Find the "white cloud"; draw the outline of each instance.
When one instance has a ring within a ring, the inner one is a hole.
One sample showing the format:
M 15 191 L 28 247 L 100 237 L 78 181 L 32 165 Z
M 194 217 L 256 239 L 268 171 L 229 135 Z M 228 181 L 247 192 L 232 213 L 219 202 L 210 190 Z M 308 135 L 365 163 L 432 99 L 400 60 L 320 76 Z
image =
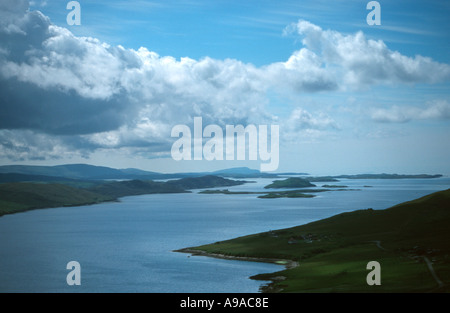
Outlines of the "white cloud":
M 298 108 L 294 110 L 289 118 L 287 123 L 291 129 L 295 130 L 308 129 L 317 129 L 321 130 L 328 129 L 337 129 L 339 128 L 336 122 L 331 118 L 324 113 L 320 113 L 313 116 L 312 114 L 301 108 Z
M 287 29 L 302 36 L 304 47 L 294 53 L 284 62 L 278 62 L 259 67 L 232 59 L 218 60 L 208 57 L 198 60 L 187 58 L 176 59 L 170 56 L 161 56 L 144 47 L 136 50 L 110 46 L 94 38 L 74 36 L 69 30 L 51 24 L 50 20 L 38 11 L 27 11 L 29 2 L 7 0 L 0 3 L 0 96 L 3 100 L 0 121 L 1 128 L 10 132 L 17 130 L 21 134 L 14 143 L 3 140 L 2 146 L 19 147 L 21 141 L 37 147 L 44 140 L 31 140 L 31 135 L 27 133 L 27 142 L 21 131 L 30 130 L 49 138 L 54 134 L 58 141 L 55 145 L 61 149 L 82 149 L 147 147 L 155 153 L 167 148 L 171 126 L 182 123 L 190 124 L 195 116 L 202 116 L 205 124 L 267 124 L 279 119 L 266 109 L 269 92 L 296 94 L 324 92 L 377 84 L 406 83 L 431 83 L 450 79 L 450 67 L 421 56 L 411 58 L 390 50 L 383 42 L 366 39 L 361 31 L 351 36 L 324 29 L 302 20 Z M 336 122 L 325 114 L 314 115 L 297 108 L 283 123 L 293 132 L 307 132 L 315 136 L 319 132 L 339 129 Z M 400 113 L 379 111 L 374 113 L 373 118 L 380 121 L 389 113 L 401 121 Z M 421 114 L 436 115 L 432 109 Z M 56 153 L 50 149 L 42 149 L 52 155 Z M 405 114 L 413 116 L 418 112 Z M 10 155 L 4 149 L 3 154 Z
M 413 58 L 405 56 L 396 51 L 390 50 L 383 41 L 366 39 L 361 31 L 354 34 L 347 35 L 331 30 L 323 30 L 319 27 L 306 21 L 300 20 L 299 22 L 288 27 L 285 32 L 295 32 L 304 37 L 302 41 L 306 48 L 317 54 L 329 72 L 335 73 L 335 77 L 341 77 L 340 88 L 357 87 L 363 85 L 401 83 L 432 83 L 450 80 L 450 65 L 436 62 L 429 58 L 417 55 Z
M 315 141 L 325 138 L 331 138 L 331 133 L 338 131 L 340 128 L 337 122 L 327 114 L 323 112 L 318 112 L 312 113 L 302 108 L 298 107 L 293 110 L 290 115 L 282 124 L 282 136 L 285 142 L 292 144 Z
M 413 120 L 447 119 L 450 119 L 450 102 L 443 100 L 429 102 L 425 107 L 394 106 L 388 109 L 373 109 L 371 113 L 371 118 L 377 122 L 394 123 L 404 123 Z
M 286 62 L 280 62 L 271 64 L 265 67 L 261 74 L 266 78 L 269 88 L 275 88 L 282 91 L 291 90 L 297 93 L 327 91 L 338 89 L 338 83 L 333 72 L 327 70 L 323 61 L 320 57 L 310 50 L 304 48 L 293 53 Z

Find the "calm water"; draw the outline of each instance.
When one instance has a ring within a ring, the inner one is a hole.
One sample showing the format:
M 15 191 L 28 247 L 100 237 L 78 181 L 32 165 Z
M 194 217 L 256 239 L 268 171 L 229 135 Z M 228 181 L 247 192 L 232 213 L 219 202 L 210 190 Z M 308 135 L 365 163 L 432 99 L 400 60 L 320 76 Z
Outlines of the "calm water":
M 437 191 L 450 188 L 450 177 L 428 180 L 344 180 L 330 184 L 346 185 L 359 191 L 334 191 L 317 194 L 317 198 L 303 199 L 257 199 L 255 195 L 216 195 L 196 194 L 148 195 L 122 198 L 120 202 L 78 207 L 37 210 L 0 217 L 0 292 L 159 292 L 166 293 L 189 292 L 257 292 L 262 283 L 247 278 L 254 274 L 279 271 L 284 267 L 272 264 L 223 260 L 172 252 L 176 249 L 219 241 L 253 233 L 300 225 L 343 212 L 368 208 L 381 209 Z M 68 286 L 66 282 L 66 264 L 73 260 L 81 263 L 81 286 Z M 273 180 L 267 179 L 257 179 L 255 183 L 227 188 L 231 190 L 260 191 Z M 326 183 L 317 183 L 318 188 Z

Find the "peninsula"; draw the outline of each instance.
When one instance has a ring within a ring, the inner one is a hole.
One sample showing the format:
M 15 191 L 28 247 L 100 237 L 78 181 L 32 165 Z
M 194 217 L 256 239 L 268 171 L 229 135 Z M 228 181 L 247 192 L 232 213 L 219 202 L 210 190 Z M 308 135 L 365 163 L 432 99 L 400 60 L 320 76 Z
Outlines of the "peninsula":
M 289 265 L 285 270 L 275 273 L 258 275 L 251 278 L 273 282 L 262 287 L 262 292 L 426 292 L 450 292 L 450 274 L 450 227 L 450 188 L 383 210 L 366 209 L 345 213 L 297 227 L 266 232 L 237 238 L 206 245 L 178 250 L 182 252 L 242 260 L 261 261 Z M 374 260 L 380 262 L 382 269 L 382 284 L 378 286 L 370 286 L 366 283 L 367 263 Z
M 117 201 L 121 197 L 149 194 L 174 193 L 188 193 L 192 189 L 233 186 L 243 184 L 247 181 L 240 181 L 228 179 L 221 177 L 208 175 L 208 176 L 184 178 L 165 182 L 146 180 L 100 181 L 95 180 L 55 179 L 50 179 L 43 176 L 38 176 L 39 180 L 45 178 L 46 181 L 20 182 L 13 182 L 0 184 L 0 215 L 9 214 L 33 209 L 57 207 L 89 205 L 109 201 Z M 14 176 L 15 179 L 20 176 Z

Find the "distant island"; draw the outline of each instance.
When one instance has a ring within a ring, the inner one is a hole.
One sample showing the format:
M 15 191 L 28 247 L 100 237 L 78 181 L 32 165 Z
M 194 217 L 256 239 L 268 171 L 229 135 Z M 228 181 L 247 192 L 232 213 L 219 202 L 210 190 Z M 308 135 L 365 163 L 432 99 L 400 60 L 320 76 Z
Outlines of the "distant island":
M 310 183 L 307 179 L 295 177 L 291 177 L 293 178 L 288 178 L 284 180 L 278 180 L 273 182 L 273 183 L 266 186 L 264 188 L 268 189 L 273 188 L 294 188 L 311 187 L 315 187 L 316 185 Z
M 288 198 L 312 198 L 316 196 L 311 193 L 317 193 L 331 191 L 359 191 L 359 189 L 325 189 L 298 189 L 282 191 L 268 191 L 264 192 L 264 191 L 259 192 L 237 191 L 229 191 L 228 189 L 220 190 L 204 190 L 199 192 L 199 194 L 220 194 L 231 195 L 252 194 L 259 195 L 258 198 L 265 199 Z
M 300 190 L 292 190 L 288 191 L 276 192 L 271 192 L 264 195 L 259 196 L 258 198 L 265 199 L 286 198 L 311 198 L 315 197 L 315 195 L 307 193 L 305 193 Z
M 185 248 L 176 251 L 190 254 L 237 260 L 268 262 L 285 265 L 286 269 L 278 272 L 253 276 L 252 279 L 272 282 L 262 286 L 261 292 L 283 292 L 288 293 L 311 292 L 315 293 L 344 292 L 419 292 L 450 292 L 450 227 L 450 189 L 438 192 L 382 210 L 365 209 L 341 214 L 300 226 L 255 234 L 201 246 Z M 381 286 L 369 286 L 366 282 L 366 277 L 370 272 L 366 269 L 368 262 L 374 260 L 381 264 Z
M 330 189 L 312 189 L 296 190 L 292 190 L 276 192 L 259 192 L 237 191 L 230 191 L 227 189 L 224 190 L 204 190 L 198 193 L 201 194 L 222 194 L 231 195 L 252 194 L 259 195 L 258 198 L 264 199 L 287 198 L 312 198 L 316 196 L 310 193 L 313 193 L 331 191 Z
M 215 189 L 213 190 L 203 190 L 198 193 L 201 194 L 225 194 L 232 195 L 251 194 L 266 194 L 262 192 L 258 192 L 240 191 L 230 191 L 227 189 L 219 190 Z
M 237 180 L 228 178 L 279 178 L 285 175 L 299 176 L 275 181 L 265 187 L 266 189 L 297 188 L 316 187 L 310 182 L 335 182 L 341 179 L 390 179 L 413 178 L 437 178 L 443 175 L 430 175 L 368 174 L 312 177 L 305 173 L 265 173 L 245 167 L 233 168 L 211 172 L 173 173 L 169 174 L 146 171 L 134 168 L 120 169 L 84 164 L 67 164 L 54 166 L 8 165 L 0 166 L 0 215 L 33 209 L 51 207 L 87 205 L 108 201 L 116 201 L 120 197 L 136 195 L 163 193 L 184 193 L 194 189 L 237 186 L 251 181 Z M 315 197 L 310 193 L 321 192 L 317 189 L 307 190 L 302 189 L 277 192 L 261 192 L 258 197 L 265 199 L 302 197 L 306 198 Z M 323 185 L 334 190 L 345 190 L 339 185 Z M 250 193 L 243 191 L 239 192 L 221 191 L 225 194 Z M 202 193 L 211 193 L 211 191 L 203 191 Z

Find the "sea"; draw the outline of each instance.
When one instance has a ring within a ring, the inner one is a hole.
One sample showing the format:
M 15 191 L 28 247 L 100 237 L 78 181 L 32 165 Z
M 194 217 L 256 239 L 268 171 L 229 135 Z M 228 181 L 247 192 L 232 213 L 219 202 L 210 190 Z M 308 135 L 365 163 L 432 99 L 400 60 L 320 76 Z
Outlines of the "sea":
M 347 186 L 345 191 L 338 190 L 316 193 L 314 198 L 290 198 L 260 199 L 257 194 L 202 194 L 197 190 L 181 194 L 158 194 L 124 197 L 118 201 L 85 206 L 39 209 L 0 217 L 0 293 L 223 293 L 257 293 L 266 282 L 249 279 L 252 275 L 282 271 L 284 266 L 275 264 L 221 259 L 176 252 L 174 250 L 206 244 L 256 233 L 301 225 L 341 213 L 370 208 L 380 210 L 442 190 L 450 188 L 450 177 L 428 179 L 342 179 L 338 182 L 325 182 L 315 183 L 318 189 L 326 184 Z M 264 192 L 273 179 L 259 178 L 242 185 L 217 189 L 227 189 L 237 191 Z M 72 277 L 76 268 L 80 284 L 68 284 L 68 278 Z M 79 268 L 67 266 L 72 261 L 78 262 Z

